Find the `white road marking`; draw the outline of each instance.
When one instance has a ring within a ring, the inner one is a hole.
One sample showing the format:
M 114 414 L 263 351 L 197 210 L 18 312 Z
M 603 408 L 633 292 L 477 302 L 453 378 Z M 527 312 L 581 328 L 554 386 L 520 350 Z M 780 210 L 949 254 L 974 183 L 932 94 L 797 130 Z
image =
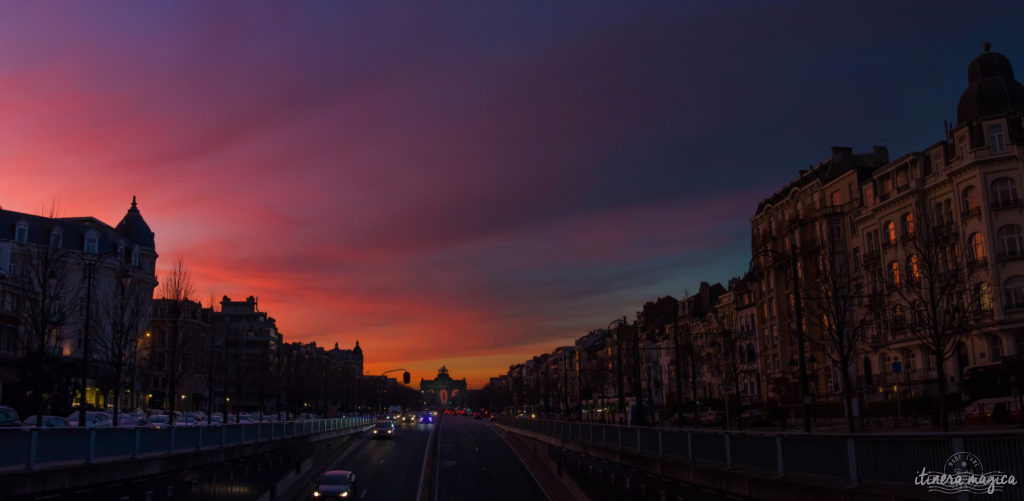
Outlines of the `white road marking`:
M 363 498 L 365 497 L 367 492 L 368 492 L 368 489 L 365 489 L 361 492 L 360 497 Z

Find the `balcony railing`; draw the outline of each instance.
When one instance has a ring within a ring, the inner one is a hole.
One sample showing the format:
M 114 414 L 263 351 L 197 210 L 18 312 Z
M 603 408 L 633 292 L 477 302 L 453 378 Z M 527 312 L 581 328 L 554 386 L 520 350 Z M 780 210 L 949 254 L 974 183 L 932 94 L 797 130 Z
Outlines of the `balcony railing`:
M 980 207 L 976 206 L 962 210 L 961 215 L 961 219 L 967 219 L 971 217 L 978 216 L 980 215 L 981 211 Z
M 990 205 L 991 209 L 996 210 L 1012 208 L 1017 208 L 1021 206 L 1021 200 L 1018 198 L 1014 198 L 1007 200 L 993 200 Z

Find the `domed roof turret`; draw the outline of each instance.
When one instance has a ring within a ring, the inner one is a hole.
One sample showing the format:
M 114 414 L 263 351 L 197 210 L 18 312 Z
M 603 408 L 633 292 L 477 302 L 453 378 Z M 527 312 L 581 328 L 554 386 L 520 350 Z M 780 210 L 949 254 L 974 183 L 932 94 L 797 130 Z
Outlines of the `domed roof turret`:
M 138 210 L 135 197 L 133 195 L 132 204 L 126 214 L 114 229 L 128 240 L 144 248 L 155 250 L 155 245 L 154 234 L 142 217 L 140 211 Z
M 1014 112 L 1024 112 L 1024 86 L 1015 79 L 1012 67 L 1008 58 L 1002 54 L 990 52 L 991 45 L 987 41 L 983 47 L 985 51 L 971 62 L 968 69 L 969 87 L 963 92 L 958 105 L 958 125 L 979 119 Z
M 354 353 L 361 356 L 362 355 L 362 351 L 358 341 L 358 339 L 355 344 L 355 346 L 353 350 Z

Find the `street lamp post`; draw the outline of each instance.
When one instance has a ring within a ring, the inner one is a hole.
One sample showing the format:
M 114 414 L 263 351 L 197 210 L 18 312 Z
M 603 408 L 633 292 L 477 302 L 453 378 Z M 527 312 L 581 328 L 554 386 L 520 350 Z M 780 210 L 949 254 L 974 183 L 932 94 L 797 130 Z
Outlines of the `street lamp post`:
M 386 371 L 380 374 L 378 381 L 378 414 L 380 414 L 382 410 L 382 387 L 385 375 L 392 372 L 405 371 L 403 374 L 403 383 L 408 384 L 410 380 L 410 377 L 407 369 L 401 368 Z
M 110 257 L 117 257 L 116 251 L 106 252 L 106 253 L 90 255 L 86 254 L 75 254 L 85 264 L 86 278 L 86 306 L 82 348 L 82 372 L 80 384 L 80 406 L 78 420 L 78 426 L 84 428 L 86 424 L 87 381 L 90 353 L 89 349 L 91 324 L 92 291 L 96 265 Z M 130 281 L 130 274 L 128 280 Z
M 753 268 L 754 260 L 761 256 L 769 256 L 773 259 L 777 259 L 790 266 L 790 270 L 794 301 L 794 309 L 797 338 L 799 379 L 802 397 L 804 432 L 811 432 L 810 399 L 808 377 L 806 363 L 805 346 L 801 299 L 799 287 L 798 262 L 796 246 L 795 242 L 790 242 L 790 256 L 770 248 L 762 249 L 753 255 L 749 267 Z
M 622 325 L 626 325 L 626 316 L 609 322 L 608 329 L 610 332 L 612 325 L 619 324 L 616 330 L 616 370 L 618 382 L 618 411 L 621 412 L 623 407 L 625 407 L 623 369 L 622 366 L 622 358 L 621 337 L 619 334 Z

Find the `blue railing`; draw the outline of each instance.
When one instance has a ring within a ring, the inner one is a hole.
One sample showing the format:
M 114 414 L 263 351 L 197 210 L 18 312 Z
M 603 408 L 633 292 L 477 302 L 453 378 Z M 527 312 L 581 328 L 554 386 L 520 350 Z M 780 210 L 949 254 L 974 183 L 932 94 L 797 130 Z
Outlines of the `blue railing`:
M 166 428 L 52 428 L 27 430 L 13 429 L 0 429 L 0 469 L 7 470 L 24 468 L 33 469 L 43 466 L 56 466 L 181 453 L 213 448 L 219 448 L 334 432 L 352 433 L 360 431 L 374 422 L 370 416 L 301 421 L 231 424 L 220 426 L 178 426 Z
M 843 481 L 851 487 L 866 482 L 912 485 L 922 469 L 941 472 L 945 463 L 954 452 L 970 452 L 980 459 L 986 471 L 1002 471 L 1020 478 L 1024 475 L 1024 430 L 940 433 L 860 433 L 856 434 L 755 432 L 641 427 L 522 418 L 503 419 L 504 424 L 569 441 L 676 461 L 717 465 L 729 469 L 740 468 L 769 471 L 781 478 L 792 474 L 818 476 Z M 986 499 L 1020 499 L 1023 487 L 1013 486 Z

